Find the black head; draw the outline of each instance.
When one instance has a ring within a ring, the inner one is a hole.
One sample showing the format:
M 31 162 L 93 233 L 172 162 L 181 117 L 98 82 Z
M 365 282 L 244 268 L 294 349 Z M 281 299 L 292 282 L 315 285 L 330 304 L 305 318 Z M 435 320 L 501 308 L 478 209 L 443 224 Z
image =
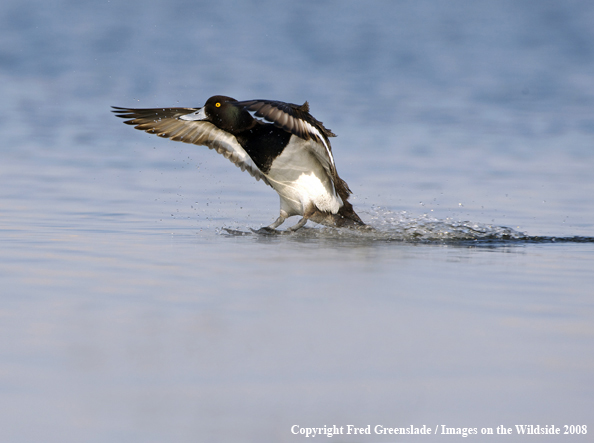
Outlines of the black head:
M 206 115 L 209 121 L 221 129 L 231 133 L 236 134 L 249 128 L 254 125 L 255 121 L 249 113 L 241 107 L 235 106 L 233 103 L 238 101 L 230 97 L 222 96 L 213 96 L 207 100 L 204 109 Z

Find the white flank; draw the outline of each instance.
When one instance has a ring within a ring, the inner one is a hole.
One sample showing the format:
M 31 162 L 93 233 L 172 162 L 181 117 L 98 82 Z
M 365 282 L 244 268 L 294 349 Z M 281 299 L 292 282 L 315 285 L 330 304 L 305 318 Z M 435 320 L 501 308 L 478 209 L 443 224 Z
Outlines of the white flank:
M 274 160 L 271 167 L 266 176 L 271 186 L 279 193 L 281 201 L 281 209 L 289 215 L 302 215 L 312 204 L 319 210 L 336 214 L 343 204 L 341 198 L 337 195 L 334 184 L 325 167 L 321 164 L 315 151 L 319 146 L 315 140 L 304 140 L 296 136 L 292 136 L 289 143 L 281 155 Z
M 306 199 L 312 201 L 319 210 L 327 212 L 337 213 L 342 203 L 338 197 L 334 192 L 329 193 L 327 188 L 319 177 L 317 177 L 313 171 L 309 174 L 301 174 L 295 182 L 294 187 L 300 191 L 303 196 L 304 193 Z

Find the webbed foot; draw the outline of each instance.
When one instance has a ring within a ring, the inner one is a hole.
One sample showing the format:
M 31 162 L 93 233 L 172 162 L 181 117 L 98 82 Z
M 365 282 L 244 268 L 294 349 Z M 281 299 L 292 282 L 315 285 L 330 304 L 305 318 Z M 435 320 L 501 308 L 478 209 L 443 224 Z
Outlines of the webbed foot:
M 278 235 L 282 233 L 284 231 L 279 231 L 269 226 L 267 226 L 256 230 L 251 228 L 250 229 L 253 233 L 261 235 Z

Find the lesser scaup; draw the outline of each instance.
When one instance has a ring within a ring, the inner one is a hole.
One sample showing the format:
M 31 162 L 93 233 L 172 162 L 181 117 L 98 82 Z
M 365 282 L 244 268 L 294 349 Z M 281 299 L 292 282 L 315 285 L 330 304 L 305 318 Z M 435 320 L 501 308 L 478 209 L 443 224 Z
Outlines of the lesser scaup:
M 305 225 L 308 220 L 324 225 L 336 227 L 365 226 L 347 199 L 352 192 L 346 182 L 339 177 L 337 173 L 329 139 L 335 135 L 309 113 L 309 106 L 307 102 L 300 106 L 279 101 L 261 100 L 238 101 L 227 96 L 212 96 L 202 108 L 163 108 L 141 109 L 113 107 L 117 117 L 128 119 L 124 122 L 140 130 L 177 141 L 206 146 L 223 155 L 239 167 L 273 188 L 280 195 L 280 215 L 277 220 L 263 230 L 274 230 L 284 222 L 286 218 L 296 215 L 302 216 L 300 221 L 287 230 L 295 231 Z

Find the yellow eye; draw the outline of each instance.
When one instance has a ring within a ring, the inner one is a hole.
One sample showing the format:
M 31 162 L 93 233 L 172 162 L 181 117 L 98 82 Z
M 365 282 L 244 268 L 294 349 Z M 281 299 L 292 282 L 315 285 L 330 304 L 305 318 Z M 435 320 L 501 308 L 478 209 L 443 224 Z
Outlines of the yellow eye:
M 220 107 L 221 105 L 222 104 L 218 102 L 214 105 L 217 107 Z

